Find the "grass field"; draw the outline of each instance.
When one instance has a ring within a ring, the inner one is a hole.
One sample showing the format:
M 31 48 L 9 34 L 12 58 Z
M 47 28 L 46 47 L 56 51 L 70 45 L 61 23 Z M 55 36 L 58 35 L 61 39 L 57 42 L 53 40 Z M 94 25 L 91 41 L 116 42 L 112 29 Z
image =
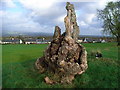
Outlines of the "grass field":
M 117 88 L 118 86 L 118 68 L 120 68 L 118 59 L 118 48 L 116 43 L 91 43 L 87 44 L 82 44 L 86 47 L 88 54 L 88 68 L 86 72 L 81 75 L 77 75 L 75 79 L 71 85 L 64 85 L 58 84 L 52 85 L 48 85 L 44 82 L 44 78 L 47 74 L 48 73 L 43 74 L 39 74 L 37 70 L 34 69 L 34 64 L 37 58 L 42 56 L 43 54 L 43 52 L 47 46 L 47 44 L 35 45 L 3 45 L 2 48 L 3 48 L 2 53 L 2 70 L 3 68 L 2 77 L 2 82 L 3 88 Z M 103 56 L 103 58 L 99 59 L 97 59 L 90 54 L 93 52 L 95 52 L 98 51 L 102 52 Z

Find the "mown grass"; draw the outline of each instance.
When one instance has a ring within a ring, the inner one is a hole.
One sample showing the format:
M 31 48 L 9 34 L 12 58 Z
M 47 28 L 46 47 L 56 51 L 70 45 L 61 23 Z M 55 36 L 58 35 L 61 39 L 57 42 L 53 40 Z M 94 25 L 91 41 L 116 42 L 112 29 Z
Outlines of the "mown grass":
M 82 44 L 86 47 L 88 54 L 88 66 L 89 66 L 85 73 L 76 76 L 74 82 L 73 80 L 73 84 L 67 85 L 56 84 L 54 85 L 48 85 L 44 82 L 44 78 L 47 74 L 48 73 L 42 74 L 41 74 L 34 68 L 34 64 L 37 58 L 42 56 L 43 54 L 43 52 L 48 45 L 47 44 L 35 45 L 3 45 L 3 52 L 2 50 L 3 58 L 2 62 L 3 67 L 3 71 L 2 78 L 3 88 L 117 88 L 119 87 L 118 82 L 118 68 L 120 68 L 120 66 L 117 64 L 119 63 L 118 56 L 118 48 L 116 45 L 116 43 L 90 43 L 88 44 Z M 103 58 L 97 59 L 93 56 L 91 56 L 91 54 L 93 51 L 95 52 L 99 50 L 103 55 Z

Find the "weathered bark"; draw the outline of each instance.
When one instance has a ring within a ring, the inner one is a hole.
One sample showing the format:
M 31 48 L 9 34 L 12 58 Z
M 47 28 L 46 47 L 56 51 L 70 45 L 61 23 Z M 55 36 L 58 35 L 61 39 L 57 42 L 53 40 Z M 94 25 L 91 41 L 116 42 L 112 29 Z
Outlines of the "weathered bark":
M 66 32 L 64 32 L 61 36 L 61 29 L 57 26 L 56 25 L 55 30 L 52 42 L 51 43 L 46 50 L 43 57 L 38 59 L 35 64 L 37 69 L 42 73 L 46 71 L 51 72 L 53 75 L 53 77 L 47 77 L 46 76 L 45 81 L 47 84 L 60 83 L 71 83 L 73 79 L 74 81 L 74 76 L 77 74 L 82 74 L 88 68 L 87 61 L 87 53 L 85 49 L 81 44 L 77 43 L 77 39 L 79 34 L 79 26 L 77 25 L 75 12 L 74 10 L 74 6 L 68 2 L 66 7 L 67 11 L 67 15 L 64 20 L 65 24 Z
M 55 26 L 55 30 L 54 34 L 53 39 L 58 39 L 61 35 L 61 29 L 57 26 Z
M 117 40 L 118 43 L 117 46 L 120 46 L 120 37 L 118 35 Z

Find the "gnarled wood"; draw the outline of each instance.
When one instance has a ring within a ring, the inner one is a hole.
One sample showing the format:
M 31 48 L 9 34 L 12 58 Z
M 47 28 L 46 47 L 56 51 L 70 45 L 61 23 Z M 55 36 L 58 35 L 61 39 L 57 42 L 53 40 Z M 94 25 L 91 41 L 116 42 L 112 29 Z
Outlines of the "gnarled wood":
M 57 26 L 56 25 L 55 30 L 52 42 L 46 50 L 43 57 L 38 59 L 35 64 L 36 68 L 42 73 L 46 71 L 51 72 L 53 75 L 53 77 L 49 77 L 45 78 L 46 83 L 51 84 L 54 82 L 55 83 L 71 83 L 73 79 L 74 81 L 74 76 L 77 74 L 82 74 L 88 68 L 87 61 L 87 53 L 85 49 L 81 44 L 77 43 L 77 39 L 79 34 L 79 26 L 78 26 L 76 21 L 76 17 L 73 4 L 70 4 L 68 1 L 66 5 L 67 13 L 67 15 L 64 20 L 66 29 L 66 33 L 65 31 L 61 36 L 61 29 Z

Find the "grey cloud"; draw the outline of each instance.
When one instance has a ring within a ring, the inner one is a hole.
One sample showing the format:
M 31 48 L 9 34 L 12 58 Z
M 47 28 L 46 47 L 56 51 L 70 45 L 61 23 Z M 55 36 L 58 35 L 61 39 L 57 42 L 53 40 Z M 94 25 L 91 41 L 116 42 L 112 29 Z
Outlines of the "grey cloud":
M 16 13 L 9 14 L 4 17 L 3 26 L 3 30 L 8 30 L 27 31 L 31 31 L 41 32 L 52 33 L 54 32 L 54 28 L 57 24 L 58 25 L 62 28 L 61 29 L 63 33 L 65 31 L 64 22 L 65 21 L 61 22 L 57 20 L 58 18 L 64 15 L 66 15 L 66 12 L 65 7 L 66 3 L 65 2 L 57 3 L 56 3 L 52 6 L 44 11 L 35 9 L 33 10 L 31 10 L 27 8 L 24 8 L 29 11 L 27 14 L 27 15 L 23 13 L 17 15 Z M 101 21 L 100 23 L 97 19 L 97 17 L 92 18 L 91 23 L 90 23 L 86 20 L 90 18 L 89 15 L 92 14 L 96 14 L 97 3 L 93 2 L 71 2 L 74 4 L 77 15 L 78 25 L 80 25 L 80 34 L 83 35 L 101 35 Z M 81 25 L 80 22 L 83 21 L 84 21 L 86 25 Z M 13 14 L 16 14 L 15 17 L 11 18 Z

